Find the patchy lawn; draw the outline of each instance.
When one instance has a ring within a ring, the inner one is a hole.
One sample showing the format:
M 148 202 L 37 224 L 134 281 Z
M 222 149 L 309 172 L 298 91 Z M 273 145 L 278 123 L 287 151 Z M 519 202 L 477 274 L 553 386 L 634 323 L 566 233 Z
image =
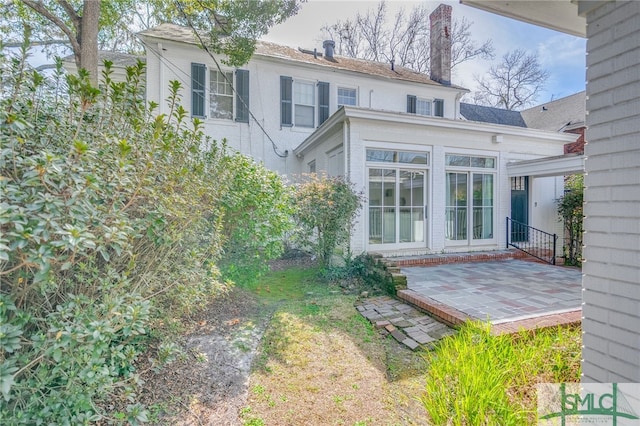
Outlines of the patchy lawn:
M 579 378 L 580 356 L 580 328 L 551 329 L 544 332 L 495 337 L 470 324 L 455 336 L 444 339 L 434 352 L 413 352 L 390 337 L 384 338 L 354 309 L 355 295 L 343 294 L 343 288 L 326 284 L 318 278 L 318 269 L 305 263 L 292 267 L 286 261 L 257 283 L 236 288 L 224 298 L 217 300 L 191 321 L 190 331 L 184 338 L 187 354 L 182 359 L 159 371 L 142 375 L 145 382 L 144 402 L 151 408 L 150 423 L 166 425 L 315 425 L 413 425 L 440 424 L 529 424 L 535 421 L 535 384 L 540 382 L 574 381 Z M 428 417 L 425 405 L 433 416 Z
M 279 303 L 260 346 L 250 379 L 248 400 L 240 414 L 245 425 L 369 425 L 426 424 L 426 411 L 416 398 L 424 389 L 425 362 L 422 356 L 403 347 L 394 340 L 382 338 L 354 308 L 355 296 L 338 294 L 336 289 L 319 282 L 311 271 L 289 270 L 274 273 L 260 285 L 252 289 L 263 301 Z M 280 298 L 278 294 L 288 294 L 291 298 Z

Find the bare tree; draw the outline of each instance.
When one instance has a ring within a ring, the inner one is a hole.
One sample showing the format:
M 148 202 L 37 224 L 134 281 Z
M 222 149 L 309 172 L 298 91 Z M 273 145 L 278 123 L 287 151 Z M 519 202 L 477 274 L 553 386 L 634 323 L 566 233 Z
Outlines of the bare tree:
M 388 20 L 386 2 L 382 0 L 375 9 L 369 9 L 364 15 L 358 12 L 353 19 L 347 19 L 321 28 L 323 38 L 336 41 L 336 51 L 339 55 L 377 61 L 394 61 L 398 64 L 422 73 L 429 72 L 429 15 L 430 11 L 423 5 L 416 6 L 408 12 L 402 7 L 391 20 Z M 479 44 L 472 38 L 470 29 L 473 23 L 465 18 L 453 21 L 452 28 L 452 69 L 459 64 L 475 58 L 489 59 L 493 57 L 493 46 L 490 38 Z
M 480 88 L 474 97 L 477 103 L 493 106 L 510 110 L 517 110 L 533 104 L 549 76 L 549 72 L 541 68 L 537 54 L 527 54 L 525 50 L 518 49 L 505 53 L 500 64 L 492 66 L 487 74 L 483 76 L 474 76 Z
M 377 61 L 381 61 L 384 52 L 384 48 L 387 43 L 388 33 L 384 26 L 386 14 L 386 3 L 382 0 L 375 10 L 368 10 L 366 14 L 362 15 L 358 14 L 356 17 L 356 22 L 369 49 L 364 51 L 365 59 Z
M 488 39 L 478 45 L 472 37 L 470 29 L 473 23 L 464 17 L 460 20 L 455 20 L 452 24 L 452 68 L 459 64 L 475 58 L 486 59 L 493 59 L 493 48 L 492 41 Z

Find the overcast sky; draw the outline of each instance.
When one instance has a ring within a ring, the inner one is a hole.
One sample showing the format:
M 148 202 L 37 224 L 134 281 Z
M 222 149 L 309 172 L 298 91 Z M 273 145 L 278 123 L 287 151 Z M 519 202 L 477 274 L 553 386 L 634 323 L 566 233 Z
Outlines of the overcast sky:
M 489 38 L 493 40 L 497 62 L 507 51 L 519 48 L 538 53 L 542 66 L 551 72 L 545 90 L 538 99 L 538 103 L 560 98 L 584 90 L 585 86 L 585 52 L 586 40 L 554 31 L 545 29 L 486 12 L 461 4 L 457 1 L 425 1 L 429 10 L 434 10 L 440 2 L 450 4 L 453 8 L 453 19 L 460 19 L 464 16 L 473 23 L 471 30 L 474 38 L 479 41 Z M 340 1 L 336 0 L 310 0 L 301 6 L 299 13 L 282 24 L 273 28 L 264 39 L 270 41 L 295 47 L 316 48 L 322 50 L 321 29 L 323 25 L 354 17 L 357 11 L 363 13 L 376 7 L 379 1 L 363 0 Z M 471 63 L 460 64 L 454 71 L 453 83 L 473 90 L 475 85 L 472 75 L 488 70 L 492 61 L 475 60 Z M 398 9 L 403 7 L 408 11 L 421 2 L 396 0 L 387 0 L 388 16 L 393 17 Z

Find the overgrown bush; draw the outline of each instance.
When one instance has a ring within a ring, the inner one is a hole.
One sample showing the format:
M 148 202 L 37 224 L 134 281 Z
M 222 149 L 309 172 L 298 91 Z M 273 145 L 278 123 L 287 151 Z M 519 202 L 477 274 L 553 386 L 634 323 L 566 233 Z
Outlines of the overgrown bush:
M 267 260 L 280 256 L 284 252 L 283 235 L 293 227 L 291 215 L 293 211 L 292 191 L 290 186 L 285 186 L 280 176 L 240 154 L 229 155 L 226 160 L 232 172 L 231 186 L 222 199 L 225 215 L 223 256 L 220 262 L 220 267 L 225 278 L 235 281 L 249 281 L 257 279 L 268 270 Z
M 148 335 L 155 323 L 198 309 L 227 288 L 217 268 L 229 245 L 253 256 L 274 257 L 287 223 L 281 204 L 272 202 L 287 191 L 283 182 L 259 166 L 204 137 L 201 122 L 188 119 L 188 114 L 179 104 L 180 83 L 171 82 L 168 115 L 156 115 L 157 104 L 145 104 L 142 95 L 143 64 L 128 69 L 126 83 L 113 82 L 108 62 L 99 89 L 91 86 L 86 74 L 64 78 L 60 65 L 51 80 L 28 68 L 24 56 L 15 58 L 0 57 L 0 362 L 0 424 L 78 424 L 98 420 L 135 423 L 145 420 L 145 410 L 136 402 L 137 376 L 134 362 L 149 344 Z M 259 237 L 255 241 L 233 229 L 244 229 Z M 110 401 L 111 411 L 100 401 Z M 254 192 L 241 192 L 245 186 Z
M 338 247 L 348 244 L 356 215 L 362 204 L 362 195 L 354 190 L 353 185 L 341 177 L 332 177 L 314 174 L 304 175 L 304 180 L 296 186 L 294 197 L 296 206 L 295 217 L 300 229 L 298 237 L 303 245 L 310 248 L 324 266 L 328 266 L 332 256 Z
M 565 183 L 565 192 L 564 196 L 557 200 L 560 219 L 564 225 L 565 235 L 564 252 L 565 264 L 570 265 L 580 265 L 582 260 L 583 230 L 583 212 L 584 192 L 583 175 L 573 175 L 568 177 Z
M 392 284 L 384 272 L 380 265 L 376 263 L 375 259 L 368 254 L 364 253 L 354 257 L 348 253 L 344 258 L 344 265 L 332 265 L 324 268 L 321 272 L 321 278 L 327 281 L 335 283 L 343 287 L 343 291 L 356 294 L 361 294 L 365 291 L 369 296 L 389 293 Z

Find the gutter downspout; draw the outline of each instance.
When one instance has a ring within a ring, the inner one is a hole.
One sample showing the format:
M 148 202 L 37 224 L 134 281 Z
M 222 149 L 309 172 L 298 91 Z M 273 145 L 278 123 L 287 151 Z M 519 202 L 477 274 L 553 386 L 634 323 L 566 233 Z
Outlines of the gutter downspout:
M 165 84 L 164 85 L 164 80 L 163 49 L 162 43 L 158 42 L 157 44 L 158 54 L 159 67 L 158 76 L 158 93 L 159 97 L 158 101 L 160 106 L 160 110 L 162 110 L 162 105 L 165 104 L 161 101 L 165 98 L 163 93 Z
M 344 161 L 345 179 L 349 182 L 353 182 L 351 171 L 351 140 L 350 136 L 351 132 L 349 119 L 345 117 L 343 128 L 343 139 Z M 354 242 L 355 234 L 351 233 L 348 243 L 349 252 L 351 252 Z
M 465 96 L 460 92 L 459 91 L 456 95 L 455 102 L 454 119 L 456 120 L 461 119 L 460 110 L 460 101 L 463 96 Z

